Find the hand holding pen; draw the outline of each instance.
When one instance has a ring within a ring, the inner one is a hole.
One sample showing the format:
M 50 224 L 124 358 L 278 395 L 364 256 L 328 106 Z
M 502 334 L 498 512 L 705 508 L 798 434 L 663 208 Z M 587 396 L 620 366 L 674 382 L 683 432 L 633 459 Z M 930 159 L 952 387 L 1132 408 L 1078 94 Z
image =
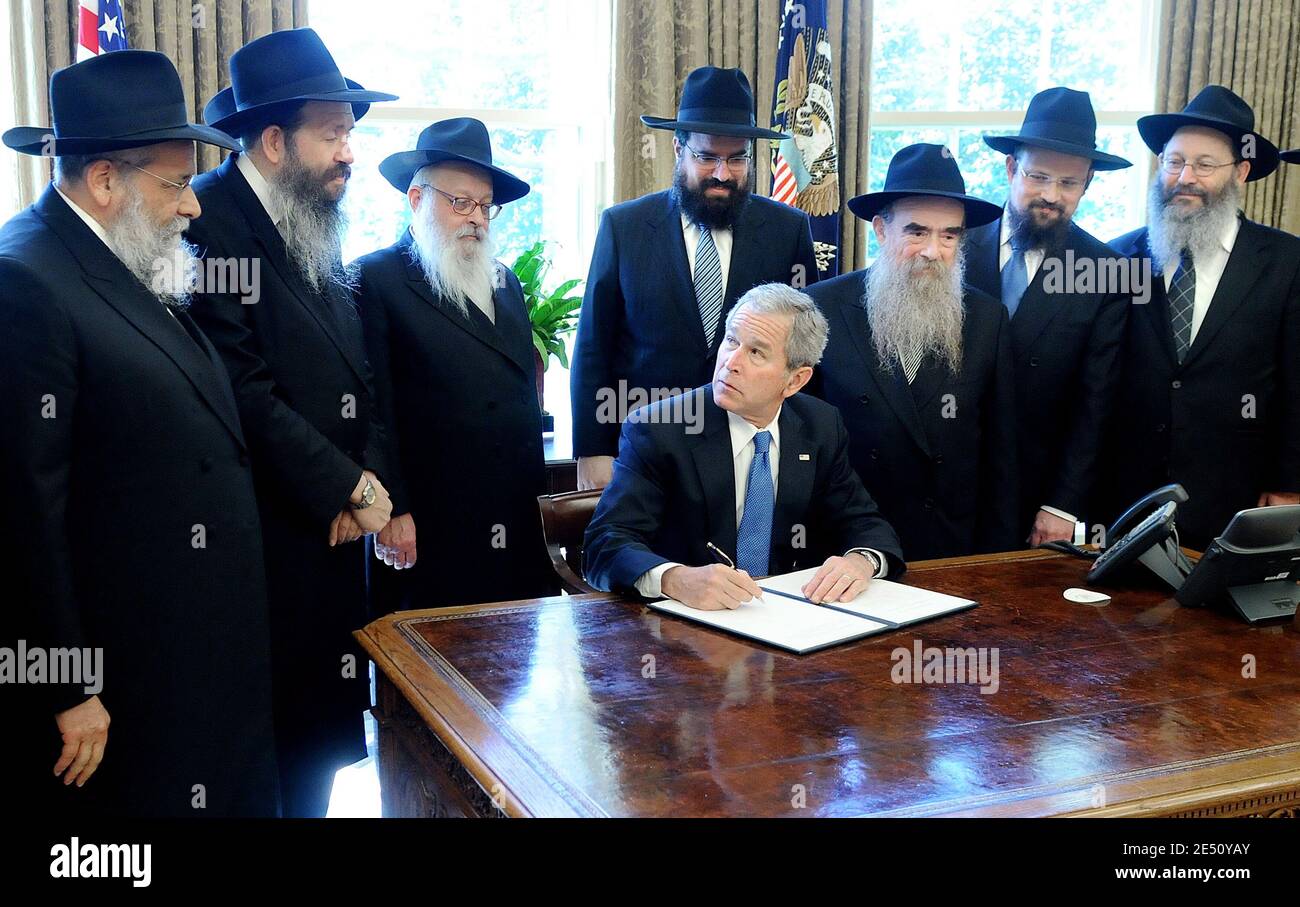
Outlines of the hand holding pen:
M 715 610 L 734 609 L 747 602 L 762 595 L 762 591 L 754 580 L 745 572 L 737 569 L 732 559 L 710 542 L 707 546 L 723 563 L 697 567 L 676 566 L 666 571 L 661 578 L 661 592 L 666 596 L 694 608 L 702 610 Z

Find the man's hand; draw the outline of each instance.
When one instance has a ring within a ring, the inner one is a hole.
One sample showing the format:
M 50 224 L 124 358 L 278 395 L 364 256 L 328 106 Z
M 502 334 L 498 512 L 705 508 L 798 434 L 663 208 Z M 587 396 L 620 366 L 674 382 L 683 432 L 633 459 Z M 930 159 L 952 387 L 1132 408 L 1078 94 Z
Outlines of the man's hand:
M 745 602 L 762 595 L 762 591 L 748 574 L 719 564 L 700 567 L 676 566 L 666 571 L 661 578 L 661 592 L 666 596 L 696 609 L 705 610 L 735 609 Z
M 860 552 L 854 552 L 845 556 L 831 556 L 813 577 L 800 589 L 804 596 L 813 603 L 849 601 L 863 592 L 878 569 L 872 558 Z
M 74 783 L 81 788 L 100 765 L 105 751 L 110 717 L 97 696 L 92 696 L 84 702 L 54 716 L 63 741 L 63 749 L 53 771 L 56 776 L 63 775 L 64 786 Z
M 414 566 L 417 558 L 416 528 L 412 515 L 408 513 L 393 517 L 390 521 L 378 534 L 375 540 L 375 556 L 386 564 L 400 570 Z
M 364 470 L 361 478 L 351 498 L 353 504 L 361 503 L 361 495 L 367 480 L 373 484 L 376 495 L 375 502 L 367 508 L 352 511 L 354 518 L 360 525 L 366 534 L 377 533 L 387 525 L 391 518 L 392 503 L 387 491 L 374 473 L 368 470 Z
M 1266 492 L 1260 495 L 1258 502 L 1256 506 L 1260 507 L 1285 505 L 1292 504 L 1300 504 L 1300 493 L 1286 492 Z
M 610 456 L 592 456 L 588 457 L 579 457 L 577 461 L 577 482 L 579 491 L 592 490 L 606 487 L 611 481 L 614 458 Z
M 331 523 L 329 545 L 332 547 L 354 541 L 362 537 L 364 532 L 361 526 L 354 517 L 354 512 L 349 508 L 340 512 Z
M 1035 547 L 1045 542 L 1052 541 L 1061 541 L 1072 542 L 1074 537 L 1075 524 L 1062 518 L 1040 509 L 1036 515 L 1035 521 L 1028 540 L 1030 547 Z

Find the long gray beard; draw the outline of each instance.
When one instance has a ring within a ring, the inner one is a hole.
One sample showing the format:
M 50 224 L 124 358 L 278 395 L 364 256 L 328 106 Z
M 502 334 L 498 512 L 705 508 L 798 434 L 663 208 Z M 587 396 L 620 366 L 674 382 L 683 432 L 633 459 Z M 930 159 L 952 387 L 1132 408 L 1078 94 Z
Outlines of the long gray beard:
M 282 215 L 278 227 L 284 240 L 288 257 L 313 292 L 320 293 L 332 282 L 347 290 L 356 289 L 356 275 L 342 267 L 342 247 L 348 221 L 342 204 L 343 194 L 337 199 L 330 198 L 321 185 L 320 180 L 291 156 L 284 168 L 268 181 L 272 195 Z
M 1237 217 L 1243 195 L 1242 188 L 1234 181 L 1230 181 L 1217 193 L 1206 192 L 1202 197 L 1203 204 L 1193 211 L 1181 212 L 1169 203 L 1178 186 L 1167 192 L 1159 180 L 1153 180 L 1148 198 L 1148 236 L 1155 273 L 1162 273 L 1164 264 L 1178 261 L 1184 248 L 1189 251 L 1194 261 L 1204 260 L 1218 248 L 1222 234 Z
M 181 237 L 189 222 L 187 218 L 179 216 L 161 225 L 154 221 L 145 206 L 143 196 L 133 188 L 130 199 L 116 219 L 105 227 L 108 245 L 127 268 L 155 297 L 169 307 L 182 308 L 188 305 L 198 272 L 197 249 Z
M 487 308 L 497 281 L 497 266 L 489 234 L 484 230 L 467 224 L 448 237 L 433 223 L 428 206 L 432 193 L 426 193 L 412 218 L 411 228 L 413 239 L 411 253 L 435 296 L 445 300 L 464 316 L 468 317 L 468 303 L 473 303 L 483 309 Z M 477 233 L 479 239 L 468 256 L 463 255 L 457 238 Z
M 960 370 L 962 359 L 962 330 L 964 319 L 963 280 L 965 264 L 964 250 L 959 249 L 954 264 L 949 266 L 938 261 L 928 262 L 916 256 L 900 263 L 889 250 L 884 250 L 867 273 L 862 303 L 867 312 L 875 348 L 882 368 L 889 371 L 906 358 L 932 354 L 954 374 Z

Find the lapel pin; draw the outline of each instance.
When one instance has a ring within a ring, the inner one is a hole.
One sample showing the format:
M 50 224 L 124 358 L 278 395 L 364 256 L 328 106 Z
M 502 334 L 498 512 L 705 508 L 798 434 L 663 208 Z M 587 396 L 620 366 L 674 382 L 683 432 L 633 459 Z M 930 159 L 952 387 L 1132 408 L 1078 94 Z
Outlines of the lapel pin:
M 810 454 L 804 453 L 799 454 L 799 461 L 810 461 Z

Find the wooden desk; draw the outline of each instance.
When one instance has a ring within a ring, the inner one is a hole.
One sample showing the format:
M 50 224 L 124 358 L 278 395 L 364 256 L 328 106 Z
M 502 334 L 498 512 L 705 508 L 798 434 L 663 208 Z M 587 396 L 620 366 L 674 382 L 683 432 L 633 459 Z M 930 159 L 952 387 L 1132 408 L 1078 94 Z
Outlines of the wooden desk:
M 378 666 L 380 770 L 385 815 L 628 816 L 791 816 L 1296 815 L 1300 800 L 1300 634 L 1294 624 L 1256 629 L 1216 611 L 1183 609 L 1158 588 L 1117 592 L 1104 607 L 1069 603 L 1060 592 L 1083 583 L 1087 563 L 1045 551 L 916 563 L 905 578 L 911 584 L 979 600 L 971 611 L 805 656 L 786 655 L 604 594 L 410 612 L 378 620 L 356 634 Z M 975 683 L 895 684 L 893 651 L 923 646 L 998 649 L 998 692 L 983 695 Z

